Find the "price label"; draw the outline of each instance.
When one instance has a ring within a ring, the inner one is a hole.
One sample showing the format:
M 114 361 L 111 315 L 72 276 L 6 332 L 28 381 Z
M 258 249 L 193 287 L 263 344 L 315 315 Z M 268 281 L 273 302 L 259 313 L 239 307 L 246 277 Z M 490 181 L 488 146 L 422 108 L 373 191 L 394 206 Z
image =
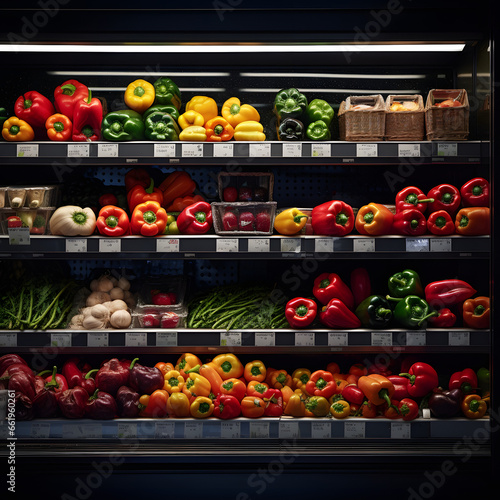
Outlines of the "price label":
M 235 238 L 221 238 L 216 240 L 216 252 L 238 252 L 239 248 L 239 239 Z
M 72 343 L 72 334 L 70 333 L 52 333 L 51 335 L 50 333 L 51 342 L 51 346 L 56 347 L 71 347 Z
M 87 347 L 109 347 L 109 332 L 89 332 L 87 335 Z
M 270 430 L 270 426 L 269 422 L 250 422 L 250 438 L 259 439 L 264 439 L 269 438 Z
M 449 346 L 469 346 L 470 344 L 470 332 L 466 331 L 452 331 L 450 332 L 449 333 Z
M 391 346 L 392 344 L 392 333 L 390 332 L 372 332 L 371 335 L 371 345 L 374 346 Z
M 127 332 L 126 334 L 125 345 L 128 347 L 138 347 L 138 346 L 142 347 L 147 346 L 147 332 Z
M 275 332 L 256 332 L 255 335 L 255 346 L 275 346 Z
M 242 344 L 242 337 L 241 332 L 221 332 L 220 339 L 220 345 L 223 346 L 241 346 Z
M 315 336 L 314 332 L 295 332 L 295 346 L 314 346 L 315 344 Z
M 230 143 L 215 143 L 217 144 L 213 144 L 213 156 L 216 157 L 233 157 L 234 153 L 234 144 Z
M 114 158 L 118 157 L 118 144 L 108 144 L 104 143 L 106 144 L 98 144 L 98 157 L 107 158 Z
M 3 333 L 1 334 L 0 335 L 0 347 L 17 347 L 17 333 Z
M 79 144 L 68 144 L 67 147 L 67 156 L 70 157 L 77 157 L 81 158 L 85 157 L 89 157 L 90 149 L 90 148 L 89 144 L 83 143 Z
M 50 423 L 36 422 L 32 422 L 31 427 L 31 437 L 33 438 L 40 439 L 44 439 L 49 438 L 50 434 Z
M 157 421 L 155 424 L 155 438 L 163 439 L 168 438 L 166 439 L 171 439 L 175 437 L 175 423 L 171 422 Z
M 331 439 L 331 422 L 311 422 L 311 438 L 316 439 Z
M 431 417 L 431 413 L 429 408 L 423 408 L 422 411 L 422 418 L 425 419 L 430 419 Z
M 344 438 L 355 439 L 365 439 L 365 422 L 344 422 Z
M 411 439 L 411 426 L 409 422 L 391 422 L 391 439 Z
M 301 240 L 298 238 L 282 238 L 280 243 L 281 247 L 281 252 L 294 253 L 300 253 L 301 249 Z
M 157 157 L 175 157 L 176 155 L 176 145 L 171 143 L 156 143 L 154 146 L 154 156 Z
M 348 332 L 328 332 L 328 345 L 331 346 L 347 346 L 348 344 Z
M 457 156 L 458 154 L 458 147 L 457 143 L 438 143 L 437 148 L 437 155 L 440 156 Z
M 377 144 L 357 144 L 356 147 L 356 156 L 359 157 L 377 157 L 378 155 L 378 149 Z
M 300 437 L 299 426 L 298 422 L 290 421 L 285 421 L 283 420 L 279 422 L 279 439 L 296 439 Z
M 271 155 L 271 144 L 259 143 L 257 144 L 250 144 L 249 147 L 249 156 L 252 157 L 270 157 Z
M 300 143 L 286 143 L 282 144 L 282 156 L 285 157 L 301 157 L 302 155 L 302 144 Z
M 161 237 L 156 240 L 156 252 L 174 253 L 178 253 L 180 249 L 180 239 L 176 238 L 169 238 Z
M 406 252 L 429 252 L 429 238 L 406 238 Z
M 314 157 L 331 157 L 331 144 L 323 143 L 313 143 L 311 146 L 311 156 Z
M 249 238 L 248 241 L 248 252 L 253 252 L 257 253 L 264 252 L 269 252 L 270 250 L 270 240 L 267 238 Z
M 117 437 L 120 439 L 133 439 L 137 438 L 137 424 L 128 423 L 124 422 L 117 422 Z
M 226 439 L 239 439 L 241 436 L 241 427 L 240 422 L 221 422 L 221 438 Z
M 67 253 L 86 253 L 87 251 L 87 240 L 85 239 L 78 239 L 70 238 L 65 240 L 65 249 Z
M 430 251 L 435 252 L 451 252 L 452 250 L 452 242 L 451 238 L 434 238 L 430 239 Z
M 424 331 L 410 331 L 406 332 L 406 345 L 409 346 L 425 346 L 426 344 L 426 332 Z
M 353 251 L 356 252 L 375 252 L 375 239 L 373 238 L 357 238 L 353 240 Z
M 69 423 L 65 422 L 62 427 L 62 438 L 70 440 L 82 439 L 85 437 L 83 433 L 83 429 L 81 425 Z
M 327 253 L 333 253 L 334 251 L 334 242 L 333 238 L 319 238 L 315 239 L 315 252 L 320 253 L 318 252 Z
M 200 422 L 185 422 L 184 427 L 184 438 L 187 439 L 201 439 L 203 436 L 203 424 Z
M 37 144 L 17 144 L 16 149 L 16 156 L 20 158 L 31 157 L 38 157 L 39 155 L 39 145 Z
M 121 252 L 121 240 L 119 239 L 114 239 L 100 238 L 99 241 L 99 252 L 104 253 L 117 253 Z
M 94 423 L 90 423 L 92 424 L 85 424 L 81 426 L 82 428 L 83 438 L 88 439 L 102 439 L 102 424 Z
M 182 144 L 182 157 L 202 157 L 203 155 L 203 146 L 202 144 L 192 143 L 185 143 L 187 144 Z
M 30 231 L 28 227 L 19 227 L 17 228 L 8 228 L 9 241 L 9 245 L 30 245 Z
M 401 157 L 420 157 L 421 153 L 420 144 L 403 143 L 398 145 L 398 156 Z
M 162 346 L 173 347 L 178 345 L 178 333 L 175 331 L 166 331 L 162 332 L 156 332 L 156 346 Z

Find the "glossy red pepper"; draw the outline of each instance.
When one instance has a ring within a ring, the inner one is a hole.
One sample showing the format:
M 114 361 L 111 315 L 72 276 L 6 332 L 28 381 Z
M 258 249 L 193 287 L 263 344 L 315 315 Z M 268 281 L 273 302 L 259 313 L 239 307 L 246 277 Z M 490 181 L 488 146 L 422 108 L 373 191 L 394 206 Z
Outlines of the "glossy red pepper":
M 331 372 L 324 370 L 318 370 L 313 372 L 305 385 L 306 392 L 314 396 L 321 396 L 327 398 L 327 399 L 337 392 L 337 384 L 333 374 Z
M 125 177 L 125 188 L 127 192 L 137 185 L 141 186 L 146 189 L 150 186 L 151 180 L 150 175 L 146 169 L 139 167 L 134 168 L 126 172 Z
M 392 396 L 393 399 L 400 401 L 401 399 L 409 397 L 408 388 L 408 378 L 403 376 L 395 375 L 390 375 L 386 377 L 391 381 L 393 385 L 395 390 Z
M 412 365 L 407 373 L 401 373 L 400 376 L 408 379 L 407 384 L 408 394 L 412 397 L 417 398 L 425 396 L 438 386 L 438 376 L 436 370 L 428 364 L 423 362 L 417 362 Z
M 464 395 L 473 393 L 477 390 L 478 386 L 478 381 L 476 373 L 473 369 L 469 368 L 464 369 L 464 370 L 453 373 L 450 378 L 448 389 L 460 389 Z
M 30 91 L 18 97 L 15 103 L 14 108 L 15 115 L 20 119 L 25 121 L 34 128 L 45 129 L 45 124 L 48 118 L 55 113 L 54 107 L 49 99 L 38 92 L 34 91 Z
M 58 397 L 65 391 L 69 389 L 68 383 L 65 377 L 61 374 L 57 374 L 57 366 L 54 366 L 51 375 L 45 378 L 45 383 L 46 381 L 45 387 L 50 390 L 54 390 L 54 391 Z M 42 376 L 45 371 L 38 375 Z M 47 372 L 51 372 L 48 369 Z
M 116 358 L 112 358 L 101 366 L 95 377 L 95 383 L 97 388 L 112 395 L 116 395 L 119 388 L 124 385 L 127 386 L 129 382 L 129 376 L 130 372 L 128 363 L 120 361 Z
M 123 236 L 129 234 L 129 228 L 130 222 L 128 214 L 120 207 L 113 205 L 105 205 L 100 210 L 95 224 L 100 235 L 115 237 Z
M 439 315 L 430 317 L 429 316 L 428 320 L 432 327 L 437 328 L 447 328 L 452 327 L 455 325 L 457 318 L 455 314 L 448 308 L 442 308 L 437 311 Z
M 30 375 L 33 375 L 33 371 L 27 364 L 23 363 L 14 363 L 10 365 L 9 365 L 0 376 L 0 380 L 4 380 L 4 379 L 8 380 L 11 376 L 18 372 L 22 372 L 26 373 Z
M 101 137 L 101 125 L 103 117 L 103 110 L 101 101 L 97 98 L 93 98 L 89 88 L 87 98 L 82 98 L 77 101 L 74 107 L 73 114 L 73 123 L 72 140 L 76 142 L 81 142 L 98 141 Z
M 107 420 L 113 419 L 117 414 L 117 407 L 115 398 L 108 393 L 97 390 L 91 395 L 90 395 L 86 403 L 86 416 L 92 419 Z
M 408 186 L 397 193 L 395 199 L 396 213 L 401 212 L 405 210 L 411 209 L 415 209 L 423 213 L 427 210 L 428 203 L 431 203 L 435 201 L 434 198 L 428 198 L 418 187 L 412 186 Z
M 405 398 L 400 400 L 398 405 L 398 409 L 401 416 L 404 421 L 409 421 L 413 420 L 418 417 L 419 413 L 419 406 L 416 401 L 410 398 Z
M 61 393 L 58 398 L 58 405 L 64 417 L 79 419 L 84 417 L 86 413 L 86 407 L 89 396 L 87 392 L 80 386 L 77 386 L 72 389 L 68 389 Z
M 427 225 L 425 216 L 421 211 L 415 208 L 401 210 L 395 214 L 393 221 L 394 232 L 397 234 L 409 236 L 419 236 L 425 234 L 427 230 Z
M 314 207 L 311 214 L 311 223 L 314 234 L 330 236 L 343 236 L 351 233 L 354 228 L 355 221 L 353 209 L 350 205 L 339 200 L 332 200 Z
M 182 211 L 177 218 L 177 226 L 181 234 L 195 235 L 207 233 L 212 228 L 212 214 L 211 205 L 204 201 L 200 201 L 189 206 Z
M 236 397 L 231 395 L 225 394 L 219 394 L 214 401 L 214 407 L 213 416 L 217 418 L 225 419 L 229 419 L 238 417 L 241 413 L 241 407 L 240 403 Z
M 341 394 L 344 399 L 350 403 L 355 403 L 353 404 L 361 405 L 365 398 L 364 393 L 354 384 L 347 384 L 342 390 Z
M 266 404 L 264 412 L 264 416 L 277 417 L 283 415 L 283 396 L 281 390 L 277 389 L 269 388 L 262 396 L 262 398 Z
M 371 295 L 371 282 L 369 274 L 366 268 L 356 268 L 351 272 L 350 281 L 350 288 L 353 295 L 354 301 L 354 307 L 356 307 L 365 299 Z
M 79 361 L 78 358 L 71 358 L 64 362 L 64 363 L 61 371 L 67 382 L 68 388 L 72 388 L 76 386 L 81 386 L 84 379 L 84 375 L 83 374 L 78 366 Z
M 320 314 L 320 321 L 326 326 L 330 328 L 359 328 L 361 325 L 359 318 L 346 306 L 344 302 L 339 299 L 333 298 L 327 305 L 322 308 L 322 312 Z
M 127 193 L 127 201 L 129 208 L 131 214 L 135 207 L 140 204 L 150 201 L 155 201 L 161 205 L 163 202 L 163 192 L 158 188 L 154 187 L 154 181 L 151 177 L 149 186 L 145 188 L 141 185 L 136 185 L 131 188 Z
M 443 210 L 439 210 L 431 213 L 427 220 L 427 228 L 429 232 L 435 235 L 441 236 L 455 234 L 455 221 L 447 211 Z
M 303 328 L 308 326 L 315 320 L 317 313 L 317 306 L 315 301 L 313 300 L 301 297 L 297 297 L 289 301 L 286 305 L 285 312 L 285 316 L 291 328 Z
M 56 111 L 65 115 L 72 120 L 73 118 L 75 107 L 80 100 L 88 100 L 89 91 L 87 86 L 75 80 L 68 80 L 55 88 L 54 95 L 54 102 Z
M 440 308 L 459 304 L 471 297 L 476 293 L 475 289 L 465 281 L 456 279 L 449 279 L 432 282 L 426 285 L 425 290 L 425 299 L 431 306 Z
M 427 198 L 432 198 L 435 200 L 429 203 L 428 208 L 428 212 L 433 212 L 443 210 L 452 215 L 458 211 L 461 201 L 460 191 L 454 186 L 450 184 L 441 184 L 431 189 L 427 194 Z
M 323 306 L 329 303 L 331 299 L 336 298 L 341 300 L 351 311 L 354 307 L 354 298 L 352 293 L 348 286 L 344 283 L 338 274 L 332 273 L 322 273 L 314 280 L 313 289 L 313 294 Z
M 465 207 L 488 207 L 490 203 L 490 187 L 489 183 L 486 179 L 479 177 L 467 181 L 461 188 L 460 191 L 462 199 L 462 205 Z
M 13 354 L 6 354 L 0 357 L 0 374 L 4 373 L 10 365 L 17 364 L 23 364 L 27 365 L 27 363 L 21 356 L 11 353 Z
M 26 396 L 31 401 L 33 400 L 36 394 L 35 377 L 31 374 L 24 372 L 20 371 L 15 373 L 9 378 L 7 387 L 9 391 L 19 392 Z

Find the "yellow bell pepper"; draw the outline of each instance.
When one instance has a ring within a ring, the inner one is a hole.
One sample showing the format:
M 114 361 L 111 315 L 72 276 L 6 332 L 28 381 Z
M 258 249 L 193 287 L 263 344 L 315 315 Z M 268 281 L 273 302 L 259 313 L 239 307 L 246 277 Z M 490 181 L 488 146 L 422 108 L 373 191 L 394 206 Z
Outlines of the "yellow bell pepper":
M 311 412 L 314 416 L 319 417 L 324 417 L 330 413 L 330 403 L 325 397 L 321 396 L 314 396 L 307 399 L 305 403 L 305 408 Z
M 190 126 L 197 126 L 202 127 L 205 122 L 203 115 L 196 111 L 192 109 L 188 111 L 179 116 L 178 123 L 181 129 L 183 130 Z
M 183 377 L 178 370 L 171 370 L 164 374 L 164 385 L 163 389 L 167 391 L 170 394 L 181 392 L 184 385 L 185 381 Z
M 179 137 L 179 141 L 203 142 L 207 140 L 206 129 L 202 126 L 191 125 L 187 127 L 180 132 Z
M 199 396 L 203 396 L 208 397 L 211 391 L 211 386 L 210 382 L 206 378 L 202 376 L 197 373 L 191 372 L 193 373 L 189 373 L 189 377 L 186 381 L 182 388 L 182 392 L 189 398 L 195 398 Z
M 256 121 L 245 121 L 240 123 L 235 127 L 235 131 L 234 136 L 235 141 L 265 141 L 266 137 L 262 124 Z
M 265 381 L 266 375 L 266 368 L 264 364 L 261 360 L 254 360 L 249 362 L 245 365 L 244 372 L 244 377 L 247 382 L 254 380 L 261 382 Z
M 230 378 L 239 378 L 243 375 L 244 371 L 244 367 L 240 360 L 237 357 L 237 356 L 231 353 L 226 353 L 215 356 L 212 361 L 214 367 L 224 381 Z
M 180 392 L 176 392 L 171 394 L 167 401 L 167 412 L 170 417 L 179 417 L 177 418 L 188 417 L 190 414 L 190 405 L 188 397 L 184 393 Z
M 253 106 L 246 104 L 241 105 L 240 101 L 241 100 L 235 97 L 231 97 L 230 99 L 226 100 L 222 107 L 221 114 L 234 128 L 240 123 L 246 121 L 260 121 L 260 116 L 257 110 Z
M 194 96 L 191 100 L 186 103 L 186 111 L 192 110 L 196 111 L 202 115 L 205 123 L 209 120 L 217 116 L 218 116 L 218 109 L 216 101 L 213 98 L 205 96 Z
M 142 79 L 138 79 L 128 85 L 125 92 L 124 99 L 126 105 L 131 109 L 141 114 L 149 108 L 153 104 L 155 97 L 155 90 L 152 84 Z
M 300 232 L 306 224 L 308 216 L 303 213 L 296 208 L 291 208 L 281 212 L 275 217 L 274 226 L 277 232 L 283 235 L 294 235 Z
M 213 402 L 210 398 L 202 396 L 197 396 L 190 406 L 190 413 L 192 417 L 197 418 L 206 418 L 211 416 L 214 410 L 214 406 Z
M 7 141 L 30 141 L 34 139 L 34 131 L 32 127 L 25 121 L 20 119 L 16 116 L 13 116 L 4 121 L 2 131 L 2 137 Z
M 309 380 L 311 376 L 311 371 L 306 368 L 297 368 L 292 374 L 292 388 L 295 390 L 299 389 L 303 394 L 309 395 L 305 389 L 306 384 Z
M 284 409 L 284 415 L 296 417 L 304 417 L 306 409 L 305 406 L 305 402 L 299 394 L 294 393 L 289 398 Z

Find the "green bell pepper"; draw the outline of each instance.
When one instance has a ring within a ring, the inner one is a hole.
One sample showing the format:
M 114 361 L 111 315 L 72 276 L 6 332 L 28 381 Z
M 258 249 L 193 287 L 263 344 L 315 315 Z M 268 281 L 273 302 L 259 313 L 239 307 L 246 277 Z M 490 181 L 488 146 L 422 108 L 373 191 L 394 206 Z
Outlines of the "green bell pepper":
M 334 114 L 334 110 L 330 104 L 324 100 L 320 99 L 313 99 L 309 104 L 307 108 L 307 116 L 310 123 L 320 120 L 324 122 L 329 126 L 333 120 Z
M 178 87 L 170 78 L 166 77 L 159 77 L 153 84 L 155 91 L 155 97 L 154 104 L 172 104 L 179 111 L 181 107 L 181 93 Z
M 436 311 L 429 312 L 431 308 L 425 300 L 415 295 L 410 295 L 400 298 L 392 297 L 388 295 L 385 299 L 392 301 L 397 301 L 393 314 L 394 318 L 399 325 L 403 327 L 414 329 L 418 328 L 425 329 L 427 320 L 430 317 L 440 314 Z
M 292 118 L 286 118 L 278 125 L 278 141 L 300 141 L 304 139 L 304 134 L 305 132 L 303 123 L 299 120 Z
M 306 135 L 309 140 L 320 141 L 325 141 L 331 139 L 331 134 L 328 126 L 323 120 L 318 120 L 309 124 L 306 131 Z
M 9 117 L 6 109 L 2 107 L 0 107 L 0 125 L 4 125 L 3 124 Z
M 421 297 L 425 296 L 419 275 L 413 270 L 406 269 L 406 270 L 397 273 L 390 277 L 388 281 L 389 295 L 399 298 L 409 295 L 415 295 Z
M 148 140 L 162 140 L 178 141 L 180 130 L 174 118 L 169 113 L 156 112 L 149 114 L 145 121 L 145 135 Z
M 119 141 L 142 140 L 144 139 L 144 125 L 141 114 L 133 110 L 128 109 L 109 112 L 103 119 L 102 124 L 102 135 L 104 140 L 111 141 Z
M 393 315 L 392 310 L 389 303 L 386 298 L 380 295 L 371 295 L 363 300 L 356 308 L 355 313 L 364 328 L 384 328 L 391 322 Z
M 152 106 L 146 110 L 143 114 L 143 120 L 145 121 L 149 115 L 156 112 L 169 113 L 177 123 L 180 115 L 178 108 L 171 104 L 158 104 Z
M 485 367 L 481 367 L 477 372 L 477 376 L 478 384 L 481 394 L 482 398 L 486 398 L 490 396 L 490 370 Z
M 280 121 L 286 118 L 301 118 L 306 111 L 308 102 L 306 96 L 297 89 L 295 88 L 281 89 L 275 97 L 274 104 L 274 112 L 278 119 Z

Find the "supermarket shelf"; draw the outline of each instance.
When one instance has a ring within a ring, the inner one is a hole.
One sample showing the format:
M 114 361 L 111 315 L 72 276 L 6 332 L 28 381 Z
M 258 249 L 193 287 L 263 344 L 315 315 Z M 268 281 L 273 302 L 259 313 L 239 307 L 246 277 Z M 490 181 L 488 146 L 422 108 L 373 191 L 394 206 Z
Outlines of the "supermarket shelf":
M 491 238 L 487 236 L 468 237 L 456 235 L 448 237 L 426 236 L 415 238 L 396 236 L 371 237 L 352 235 L 340 237 L 306 236 L 295 237 L 273 236 L 229 237 L 207 234 L 200 236 L 179 235 L 150 238 L 138 236 L 130 236 L 118 238 L 107 238 L 98 236 L 69 238 L 49 235 L 38 235 L 29 237 L 24 244 L 13 244 L 8 235 L 0 236 L 0 258 L 53 258 L 57 257 L 74 258 L 94 258 L 169 259 L 193 259 L 197 258 L 214 259 L 290 259 L 323 258 L 327 255 L 334 258 L 366 258 L 367 254 L 371 257 L 389 257 L 411 255 L 412 259 L 419 258 L 427 258 L 431 254 L 433 258 L 451 258 L 478 257 L 489 258 L 491 250 Z
M 81 164 L 120 165 L 126 163 L 134 163 L 161 165 L 196 165 L 219 164 L 226 159 L 237 159 L 254 164 L 282 163 L 287 165 L 294 164 L 381 164 L 406 162 L 425 163 L 439 163 L 443 162 L 473 164 L 489 156 L 489 143 L 485 141 L 420 141 L 410 142 L 390 141 L 359 143 L 338 141 L 318 142 L 282 142 L 276 141 L 254 142 L 228 142 L 220 144 L 172 141 L 156 143 L 150 141 L 118 142 L 97 142 L 85 143 L 40 141 L 21 143 L 0 143 L 0 160 L 15 160 L 17 164 L 44 164 L 62 159 L 70 159 Z

